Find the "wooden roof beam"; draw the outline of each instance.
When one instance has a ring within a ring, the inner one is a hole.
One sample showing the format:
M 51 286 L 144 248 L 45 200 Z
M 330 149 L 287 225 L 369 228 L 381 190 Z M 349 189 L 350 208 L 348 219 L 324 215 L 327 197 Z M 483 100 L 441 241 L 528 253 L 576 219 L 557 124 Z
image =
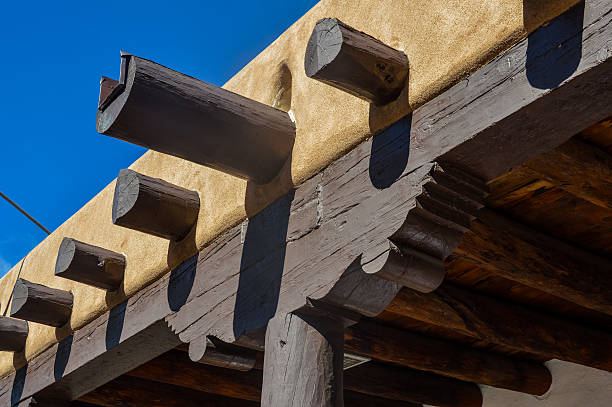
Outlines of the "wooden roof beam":
M 170 69 L 151 61 L 124 53 L 122 59 L 120 80 L 110 93 L 100 90 L 107 95 L 98 108 L 97 123 L 98 132 L 155 150 L 213 168 L 258 183 L 267 183 L 277 175 L 291 153 L 295 136 L 295 126 L 287 113 Z
M 374 104 L 381 105 L 391 102 L 398 97 L 405 86 L 409 73 L 409 64 L 407 56 L 402 52 L 394 49 L 367 34 L 354 29 L 335 18 L 325 18 L 317 22 L 308 42 L 305 58 L 305 71 L 307 76 L 337 88 Z
M 200 206 L 200 202 L 198 193 L 172 184 L 160 179 L 146 176 L 129 169 L 124 169 L 119 172 L 115 187 L 112 210 L 112 218 L 113 224 L 175 241 L 181 240 L 190 232 L 197 220 Z
M 612 315 L 612 280 L 605 272 L 612 269 L 612 262 L 602 257 L 592 254 L 522 225 L 489 210 L 482 210 L 477 219 L 472 224 L 471 232 L 465 234 L 457 250 L 458 254 L 486 269 L 503 277 L 540 290 L 575 303 L 584 307 Z
M 612 372 L 612 350 L 609 345 L 612 341 L 612 334 L 581 325 L 512 303 L 490 297 L 462 288 L 448 284 L 444 284 L 432 293 L 422 293 L 409 289 L 402 289 L 386 310 L 390 312 L 454 331 L 475 339 L 495 344 L 499 344 L 518 351 L 522 351 L 576 363 Z
M 538 363 L 512 358 L 439 339 L 428 337 L 407 331 L 363 321 L 356 325 L 348 328 L 345 333 L 345 349 L 356 354 L 367 356 L 377 360 L 451 377 L 461 380 L 507 389 L 529 394 L 541 395 L 547 392 L 552 382 L 552 376 L 545 366 Z
M 81 242 L 71 238 L 64 238 L 60 246 L 55 267 L 55 275 L 57 276 L 108 290 L 116 290 L 120 285 L 124 277 L 125 265 L 126 260 L 124 255 L 102 248 Z
M 524 166 L 536 172 L 556 186 L 580 198 L 607 209 L 612 209 L 612 156 L 604 150 L 574 137 L 565 143 L 553 150 L 525 163 Z
M 73 303 L 73 294 L 67 291 L 51 288 L 19 278 L 15 284 L 13 292 L 13 298 L 11 310 L 11 317 L 17 318 L 51 326 L 58 327 L 65 325 L 70 319 Z
M 0 316 L 0 351 L 21 352 L 25 347 L 25 346 L 29 331 L 28 323 L 22 320 L 3 316 Z

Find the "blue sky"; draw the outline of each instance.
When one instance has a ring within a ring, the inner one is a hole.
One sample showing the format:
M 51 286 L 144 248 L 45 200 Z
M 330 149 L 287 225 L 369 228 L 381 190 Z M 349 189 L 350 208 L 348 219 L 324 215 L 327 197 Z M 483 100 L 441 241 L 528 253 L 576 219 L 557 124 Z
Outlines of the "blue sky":
M 2 2 L 0 16 L 0 85 L 3 93 L 0 102 L 1 142 L 0 151 L 0 190 L 17 202 L 49 229 L 55 229 L 88 201 L 114 178 L 119 170 L 128 166 L 143 153 L 145 149 L 98 134 L 94 129 L 100 76 L 118 77 L 121 49 L 217 85 L 223 84 L 315 4 L 317 0 L 235 0 L 222 2 L 200 1 L 82 1 L 44 1 Z M 47 236 L 7 203 L 0 199 L 0 276 Z

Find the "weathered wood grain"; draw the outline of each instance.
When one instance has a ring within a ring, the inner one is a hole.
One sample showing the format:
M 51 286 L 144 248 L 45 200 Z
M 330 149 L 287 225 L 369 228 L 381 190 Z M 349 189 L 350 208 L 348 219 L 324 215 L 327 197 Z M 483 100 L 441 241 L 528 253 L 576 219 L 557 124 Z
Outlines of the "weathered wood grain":
M 575 323 L 515 304 L 483 295 L 469 290 L 448 284 L 444 284 L 433 293 L 420 293 L 414 290 L 403 289 L 389 305 L 387 311 L 455 331 L 475 339 L 495 344 L 500 344 L 512 349 L 542 355 L 550 359 L 555 358 L 605 370 L 612 371 L 612 350 L 608 344 L 612 343 L 612 334 Z
M 183 74 L 142 58 L 131 55 L 122 55 L 122 78 L 119 83 L 124 87 L 118 92 L 114 92 L 98 110 L 97 127 L 98 132 L 223 171 L 230 174 L 260 183 L 266 183 L 276 176 L 291 153 L 295 136 L 295 127 L 287 113 Z
M 205 342 L 205 349 L 198 349 L 198 341 L 192 341 L 189 346 L 189 355 L 191 360 L 201 363 L 214 366 L 241 371 L 248 371 L 254 368 L 259 360 L 259 356 L 257 351 L 252 349 L 242 347 L 220 341 L 213 337 L 208 337 Z
M 354 29 L 335 18 L 325 18 L 317 22 L 307 45 L 305 59 L 305 71 L 307 76 L 330 85 L 375 104 L 381 105 L 396 99 L 404 88 L 409 72 L 409 62 L 405 54 L 388 46 L 369 35 Z
M 29 330 L 28 323 L 19 319 L 10 318 L 4 316 L 0 316 L 0 351 L 19 352 L 23 350 L 28 336 Z
M 112 218 L 113 224 L 172 240 L 177 241 L 185 237 L 196 223 L 200 206 L 200 202 L 198 193 L 169 183 L 160 179 L 146 176 L 128 169 L 124 169 L 119 172 L 115 187 L 112 210 Z
M 59 249 L 55 269 L 55 275 L 64 278 L 105 289 L 110 290 L 116 290 L 122 282 L 125 269 L 125 256 L 106 249 L 81 242 L 71 238 L 64 238 Z
M 579 249 L 519 224 L 488 210 L 482 210 L 479 215 L 479 219 L 472 223 L 472 232 L 465 234 L 457 253 L 475 262 L 484 268 L 503 277 L 568 300 L 585 307 L 612 315 L 612 281 L 605 272 L 612 269 L 612 262 L 606 259 Z
M 263 407 L 285 406 L 290 407 L 312 406 L 331 407 L 344 407 L 343 392 L 343 330 L 344 326 L 342 320 L 331 316 L 300 312 L 276 316 L 269 321 L 266 333 L 263 383 L 261 403 Z
M 455 378 L 461 380 L 537 395 L 542 395 L 548 390 L 552 382 L 552 377 L 545 365 L 504 356 L 447 341 L 364 321 L 346 329 L 345 334 L 345 350 L 382 361 Z
M 73 296 L 71 292 L 55 289 L 38 284 L 19 278 L 15 284 L 13 292 L 13 299 L 11 309 L 11 317 L 39 323 L 56 327 L 64 326 L 69 320 L 71 315 L 73 303 Z

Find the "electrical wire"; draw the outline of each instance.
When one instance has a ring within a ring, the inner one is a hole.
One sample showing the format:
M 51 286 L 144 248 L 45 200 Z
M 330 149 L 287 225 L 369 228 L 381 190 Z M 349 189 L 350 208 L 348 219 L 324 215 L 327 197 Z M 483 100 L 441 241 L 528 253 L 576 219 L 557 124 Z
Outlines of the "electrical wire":
M 49 235 L 52 233 L 47 229 L 34 218 L 23 209 L 17 204 L 13 201 L 10 198 L 0 191 L 0 196 L 13 206 L 31 221 L 35 224 L 46 233 Z

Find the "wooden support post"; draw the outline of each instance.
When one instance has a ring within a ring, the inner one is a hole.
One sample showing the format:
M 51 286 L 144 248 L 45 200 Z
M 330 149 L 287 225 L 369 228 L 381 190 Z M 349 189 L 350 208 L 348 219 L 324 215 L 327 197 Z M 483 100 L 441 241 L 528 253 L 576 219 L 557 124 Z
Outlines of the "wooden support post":
M 345 346 L 346 350 L 382 361 L 455 378 L 460 380 L 493 386 L 530 394 L 539 395 L 546 393 L 552 382 L 551 374 L 545 366 L 538 363 L 516 359 L 438 339 L 426 337 L 422 335 L 366 322 L 362 322 L 354 326 L 347 328 L 345 334 Z
M 160 179 L 149 177 L 128 169 L 120 170 L 115 188 L 112 211 L 112 220 L 114 224 L 175 241 L 180 240 L 186 236 L 197 221 L 200 202 L 198 193 L 169 183 Z
M 403 289 L 385 310 L 427 323 L 449 329 L 472 338 L 490 343 L 503 345 L 512 349 L 576 363 L 612 372 L 612 334 L 581 325 L 518 305 L 500 300 L 447 284 L 444 284 L 434 292 L 425 294 L 409 289 Z
M 51 326 L 58 327 L 65 325 L 69 320 L 71 315 L 73 303 L 73 294 L 67 291 L 51 288 L 19 278 L 15 284 L 11 312 L 12 317 Z
M 331 316 L 302 312 L 278 315 L 269 321 L 266 333 L 263 386 L 261 403 L 262 407 L 274 407 L 278 406 L 291 407 L 316 406 L 325 407 L 343 407 L 343 338 L 344 322 Z
M 307 46 L 305 58 L 305 70 L 307 76 L 318 80 L 375 104 L 380 105 L 388 103 L 397 98 L 403 89 L 409 73 L 409 62 L 405 54 L 386 45 L 374 38 L 350 27 L 335 18 L 326 18 L 317 22 Z
M 612 315 L 612 281 L 605 271 L 612 270 L 612 262 L 606 259 L 567 244 L 542 233 L 533 230 L 488 210 L 482 210 L 477 220 L 472 223 L 472 231 L 465 234 L 457 250 L 458 254 L 486 269 L 503 277 L 540 290 L 575 303 L 584 307 Z
M 22 320 L 1 316 L 0 317 L 0 351 L 19 352 L 24 349 L 29 330 L 28 323 Z
M 287 113 L 175 71 L 153 62 L 135 56 L 124 54 L 122 58 L 122 73 L 120 82 L 101 104 L 98 110 L 97 123 L 98 132 L 223 171 L 230 174 L 259 183 L 267 183 L 277 175 L 291 153 L 295 136 L 295 126 Z
M 60 246 L 55 267 L 55 275 L 61 277 L 108 290 L 116 290 L 121 283 L 124 275 L 125 265 L 125 256 L 121 254 L 105 249 L 91 245 L 69 238 L 64 238 Z

